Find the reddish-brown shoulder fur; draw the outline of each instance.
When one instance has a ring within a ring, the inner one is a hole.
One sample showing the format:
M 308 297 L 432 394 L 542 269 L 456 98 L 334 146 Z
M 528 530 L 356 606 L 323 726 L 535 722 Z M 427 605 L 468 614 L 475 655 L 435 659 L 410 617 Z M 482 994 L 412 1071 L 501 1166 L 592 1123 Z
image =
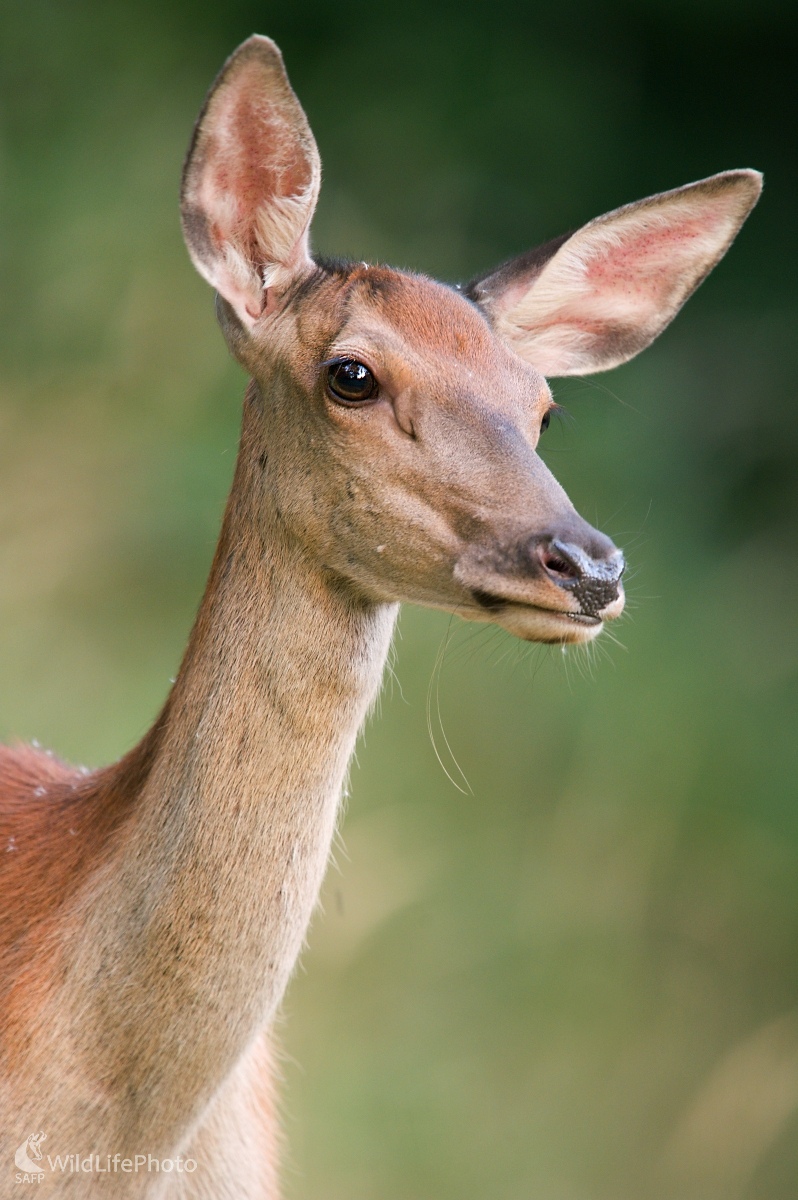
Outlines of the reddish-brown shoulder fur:
M 114 766 L 90 773 L 67 765 L 43 751 L 29 746 L 0 747 L 0 982 L 0 1002 L 8 1019 L 16 1000 L 27 994 L 31 1003 L 53 971 L 59 923 L 65 921 L 70 900 L 86 885 L 108 853 L 116 835 L 120 832 L 150 768 L 159 736 L 160 721 L 144 741 Z

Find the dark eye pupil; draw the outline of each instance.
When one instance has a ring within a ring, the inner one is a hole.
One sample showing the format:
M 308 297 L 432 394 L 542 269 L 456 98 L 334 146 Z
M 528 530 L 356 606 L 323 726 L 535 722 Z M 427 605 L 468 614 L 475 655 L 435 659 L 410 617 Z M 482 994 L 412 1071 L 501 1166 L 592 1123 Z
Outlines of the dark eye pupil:
M 371 399 L 376 394 L 377 388 L 376 380 L 368 368 L 363 364 L 354 360 L 345 360 L 333 364 L 329 367 L 328 378 L 328 385 L 333 395 L 348 402 L 361 402 Z
M 541 433 L 545 432 L 549 428 L 551 417 L 551 415 L 548 411 L 543 417 L 541 423 L 540 429 Z

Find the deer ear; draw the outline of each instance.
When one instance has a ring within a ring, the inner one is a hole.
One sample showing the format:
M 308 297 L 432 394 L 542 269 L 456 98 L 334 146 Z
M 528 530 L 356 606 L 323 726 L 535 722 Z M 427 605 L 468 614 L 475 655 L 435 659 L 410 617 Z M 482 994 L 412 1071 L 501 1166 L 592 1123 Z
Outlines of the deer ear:
M 580 229 L 505 264 L 493 273 L 468 285 L 463 291 L 483 309 L 497 332 L 521 356 L 548 376 L 587 374 L 608 369 L 629 360 L 655 339 L 726 251 L 761 194 L 762 176 L 752 169 L 725 172 L 624 207 L 593 220 Z
M 278 293 L 312 266 L 308 245 L 308 230 L 318 194 L 321 171 L 317 148 L 306 118 L 288 80 L 279 49 L 270 39 L 255 35 L 243 43 L 228 60 L 213 85 L 196 125 L 183 173 L 181 193 L 181 216 L 185 241 L 197 270 L 231 306 L 245 328 L 251 328 L 267 307 L 271 292 Z

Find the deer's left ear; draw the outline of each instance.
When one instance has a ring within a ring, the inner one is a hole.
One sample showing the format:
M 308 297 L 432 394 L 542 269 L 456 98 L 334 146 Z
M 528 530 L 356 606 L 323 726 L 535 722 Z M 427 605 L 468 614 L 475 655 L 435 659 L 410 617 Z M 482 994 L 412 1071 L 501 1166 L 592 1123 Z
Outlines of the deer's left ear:
M 605 370 L 627 361 L 654 340 L 724 254 L 760 196 L 763 177 L 754 170 L 730 171 L 632 204 L 597 218 L 577 231 L 507 263 L 488 276 L 472 281 L 463 291 L 483 309 L 498 334 L 522 357 L 548 376 L 580 375 Z

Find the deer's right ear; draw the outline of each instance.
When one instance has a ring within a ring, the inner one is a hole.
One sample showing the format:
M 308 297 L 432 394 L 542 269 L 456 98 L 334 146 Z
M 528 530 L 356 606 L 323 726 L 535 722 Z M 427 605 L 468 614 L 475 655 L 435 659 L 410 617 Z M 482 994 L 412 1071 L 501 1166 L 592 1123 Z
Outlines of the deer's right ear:
M 196 268 L 233 309 L 245 328 L 250 329 L 269 306 L 269 300 L 312 267 L 307 234 L 317 199 L 321 173 L 318 151 L 304 112 L 289 83 L 279 49 L 270 39 L 255 35 L 242 44 L 228 60 L 211 89 L 196 125 L 183 173 L 181 193 L 181 216 L 185 241 Z

